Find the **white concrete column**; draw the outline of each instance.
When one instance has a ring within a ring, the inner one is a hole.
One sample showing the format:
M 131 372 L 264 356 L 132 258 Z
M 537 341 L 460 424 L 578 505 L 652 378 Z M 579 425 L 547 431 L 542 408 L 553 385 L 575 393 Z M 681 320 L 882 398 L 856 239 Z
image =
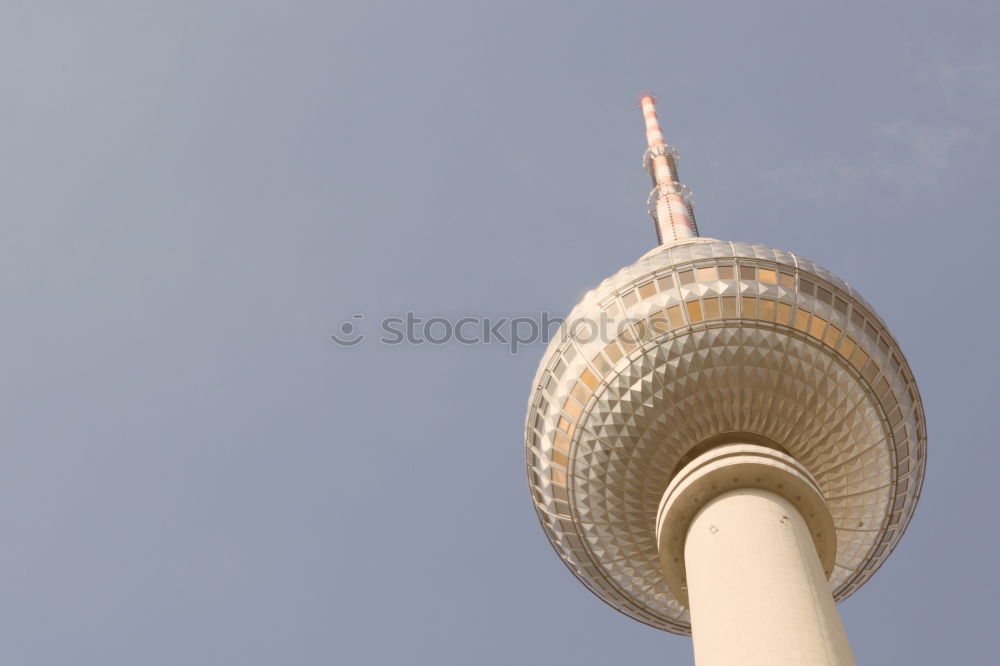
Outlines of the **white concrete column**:
M 696 665 L 703 666 L 852 666 L 855 662 L 809 530 L 798 510 L 781 496 L 766 490 L 742 489 L 727 492 L 711 500 L 699 511 L 690 524 L 684 550 Z
M 807 470 L 793 458 L 777 448 L 753 444 L 725 444 L 700 455 L 676 474 L 665 492 L 659 508 L 656 527 L 661 563 L 668 586 L 690 611 L 696 666 L 855 666 L 855 662 L 827 582 L 836 556 L 836 529 L 821 490 Z

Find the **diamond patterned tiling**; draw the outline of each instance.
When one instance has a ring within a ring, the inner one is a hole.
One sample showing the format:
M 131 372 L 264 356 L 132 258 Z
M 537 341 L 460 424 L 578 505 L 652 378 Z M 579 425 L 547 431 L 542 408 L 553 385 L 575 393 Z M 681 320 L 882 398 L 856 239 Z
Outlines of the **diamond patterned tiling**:
M 923 476 L 925 443 L 922 406 L 911 374 L 890 333 L 868 305 L 844 282 L 813 263 L 789 253 L 756 245 L 698 239 L 687 244 L 658 247 L 587 294 L 566 320 L 570 323 L 586 318 L 597 321 L 610 296 L 633 321 L 655 317 L 672 324 L 608 370 L 592 361 L 610 340 L 553 340 L 540 364 L 531 401 L 526 431 L 529 478 L 539 515 L 558 552 L 587 587 L 615 608 L 653 626 L 677 633 L 689 633 L 689 614 L 668 591 L 660 571 L 653 526 L 660 498 L 678 461 L 694 445 L 714 435 L 735 431 L 758 433 L 777 441 L 812 472 L 826 496 L 838 530 L 837 565 L 829 582 L 836 598 L 844 598 L 860 586 L 893 549 L 912 513 Z M 810 295 L 754 280 L 712 278 L 678 287 L 677 282 L 626 307 L 616 295 L 678 270 L 718 264 L 780 269 L 822 286 L 848 303 L 851 313 L 836 313 Z M 756 320 L 756 310 L 701 321 L 710 310 L 677 303 L 737 294 L 765 299 L 790 299 L 802 313 L 834 322 L 843 335 L 826 341 L 785 324 Z M 912 475 L 903 516 L 886 547 L 877 556 L 899 482 Z M 601 380 L 578 413 L 563 404 L 587 368 Z M 567 486 L 549 472 L 552 455 L 569 447 Z M 864 331 L 868 324 L 889 343 L 885 351 Z M 889 421 L 897 404 L 906 427 Z M 558 427 L 569 422 L 570 438 Z M 572 517 L 549 518 L 568 511 Z

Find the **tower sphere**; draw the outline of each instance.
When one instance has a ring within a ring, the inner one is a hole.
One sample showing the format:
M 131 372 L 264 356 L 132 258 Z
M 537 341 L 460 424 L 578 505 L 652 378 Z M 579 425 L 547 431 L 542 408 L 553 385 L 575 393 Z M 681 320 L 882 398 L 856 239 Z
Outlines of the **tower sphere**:
M 536 374 L 526 421 L 526 463 L 534 505 L 547 536 L 566 565 L 596 595 L 622 612 L 649 625 L 679 634 L 690 633 L 690 613 L 663 575 L 656 533 L 658 506 L 672 480 L 687 463 L 717 445 L 733 442 L 763 445 L 797 461 L 812 478 L 829 507 L 835 527 L 835 558 L 827 580 L 835 600 L 843 600 L 865 583 L 893 551 L 914 512 L 923 479 L 926 457 L 926 431 L 919 393 L 906 360 L 884 322 L 853 288 L 829 271 L 795 254 L 754 244 L 690 237 L 662 244 L 588 292 L 568 316 L 562 333 L 549 344 Z

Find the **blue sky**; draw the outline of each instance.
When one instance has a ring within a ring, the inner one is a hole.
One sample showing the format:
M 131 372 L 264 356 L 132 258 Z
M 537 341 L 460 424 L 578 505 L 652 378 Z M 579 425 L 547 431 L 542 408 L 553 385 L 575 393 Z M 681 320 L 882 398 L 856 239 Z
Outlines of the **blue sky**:
M 577 582 L 552 553 L 531 509 L 523 468 L 523 418 L 540 344 L 513 355 L 502 345 L 334 345 L 328 336 L 349 320 L 371 335 L 384 316 L 523 316 L 567 312 L 587 289 L 652 247 L 638 93 L 657 91 L 665 134 L 681 153 L 681 177 L 694 191 L 703 235 L 774 245 L 813 259 L 847 279 L 877 308 L 900 342 L 921 386 L 929 425 L 929 470 L 917 516 L 893 558 L 840 610 L 860 664 L 992 663 L 998 539 L 992 472 L 1000 461 L 992 418 L 997 396 L 996 192 L 1000 89 L 999 6 L 988 2 L 767 3 L 565 2 L 212 2 L 4 2 L 0 8 L 0 343 L 0 531 L 0 662 L 12 664 L 510 664 L 691 663 L 690 641 L 647 628 L 609 609 Z

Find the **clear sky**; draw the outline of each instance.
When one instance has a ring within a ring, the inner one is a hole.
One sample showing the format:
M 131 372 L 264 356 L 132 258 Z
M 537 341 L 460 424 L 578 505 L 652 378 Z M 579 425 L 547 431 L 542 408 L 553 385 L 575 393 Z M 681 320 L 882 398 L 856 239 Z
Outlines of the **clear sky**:
M 565 314 L 585 291 L 656 243 L 644 203 L 651 183 L 639 164 L 645 139 L 637 95 L 656 90 L 667 139 L 681 151 L 681 177 L 696 193 L 699 226 L 706 236 L 766 243 L 812 258 L 851 282 L 875 306 L 900 341 L 921 386 L 929 428 L 929 467 L 920 508 L 899 548 L 873 580 L 840 608 L 861 664 L 995 663 L 998 585 L 997 482 L 997 156 L 1000 151 L 1000 7 L 997 3 L 337 2 L 7 2 L 0 9 L 0 663 L 13 665 L 690 664 L 690 640 L 651 629 L 611 610 L 578 583 L 554 555 L 533 515 L 523 468 L 523 419 L 541 344 L 511 354 L 504 345 L 386 345 L 376 342 L 381 317 Z M 370 338 L 350 349 L 329 338 L 348 320 Z

